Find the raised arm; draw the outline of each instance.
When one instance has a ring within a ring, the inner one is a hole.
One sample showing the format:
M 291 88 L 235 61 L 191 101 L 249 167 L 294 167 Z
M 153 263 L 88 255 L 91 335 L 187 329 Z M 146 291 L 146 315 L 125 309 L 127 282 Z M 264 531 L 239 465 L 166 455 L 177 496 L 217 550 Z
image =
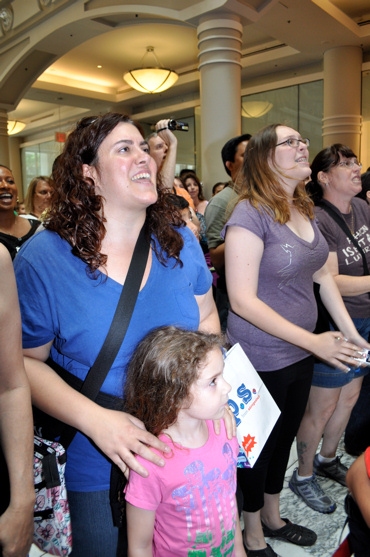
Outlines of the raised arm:
M 162 167 L 159 169 L 161 180 L 160 182 L 164 190 L 172 191 L 174 182 L 176 165 L 177 149 L 177 137 L 168 128 L 169 118 L 164 120 L 160 120 L 156 125 L 156 130 L 159 136 L 166 144 L 168 148 Z
M 4 557 L 13 556 L 21 557 L 26 556 L 32 542 L 33 526 L 33 510 L 35 498 L 33 479 L 33 426 L 30 391 L 23 363 L 21 344 L 21 325 L 17 294 L 12 264 L 8 252 L 0 245 L 0 406 L 0 436 L 2 448 L 8 468 L 10 484 L 10 503 L 7 509 L 0 517 L 0 544 L 2 548 Z

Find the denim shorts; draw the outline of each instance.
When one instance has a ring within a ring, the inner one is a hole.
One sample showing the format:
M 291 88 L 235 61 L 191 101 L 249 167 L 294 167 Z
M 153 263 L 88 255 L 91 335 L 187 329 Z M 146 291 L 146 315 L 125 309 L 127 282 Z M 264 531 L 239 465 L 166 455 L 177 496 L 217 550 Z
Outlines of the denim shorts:
M 344 386 L 349 383 L 354 379 L 365 375 L 369 372 L 370 368 L 366 366 L 353 368 L 351 367 L 349 372 L 344 372 L 337 368 L 335 368 L 321 361 L 316 360 L 315 362 L 312 383 L 313 386 L 327 388 L 339 388 Z M 370 330 L 370 318 L 354 318 L 353 321 L 359 334 L 367 341 L 368 341 Z

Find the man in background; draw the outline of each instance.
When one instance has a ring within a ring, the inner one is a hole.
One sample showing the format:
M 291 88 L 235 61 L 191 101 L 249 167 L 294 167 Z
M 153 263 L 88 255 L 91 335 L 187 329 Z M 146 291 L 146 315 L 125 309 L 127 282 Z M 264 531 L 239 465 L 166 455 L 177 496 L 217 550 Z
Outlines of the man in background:
M 226 173 L 231 177 L 231 181 L 227 183 L 222 191 L 210 199 L 205 211 L 206 231 L 210 256 L 212 264 L 215 268 L 219 276 L 217 280 L 217 285 L 215 291 L 215 299 L 220 319 L 222 331 L 226 330 L 227 318 L 229 303 L 227 293 L 225 275 L 224 242 L 220 234 L 236 202 L 242 186 L 242 168 L 246 146 L 251 136 L 250 134 L 243 134 L 228 140 L 221 150 L 221 155 Z

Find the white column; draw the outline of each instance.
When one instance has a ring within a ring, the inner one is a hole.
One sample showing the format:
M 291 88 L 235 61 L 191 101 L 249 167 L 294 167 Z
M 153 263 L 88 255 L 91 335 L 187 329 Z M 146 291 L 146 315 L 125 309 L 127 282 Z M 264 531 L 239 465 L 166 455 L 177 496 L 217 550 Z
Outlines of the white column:
M 239 19 L 224 15 L 225 17 L 204 19 L 197 28 L 198 38 L 200 81 L 201 144 L 200 153 L 198 148 L 198 157 L 201 161 L 201 176 L 206 188 L 206 195 L 210 197 L 210 189 L 214 183 L 227 178 L 221 159 L 221 149 L 227 140 L 241 133 L 241 61 L 242 27 Z
M 326 51 L 324 55 L 324 106 L 323 129 L 323 147 L 336 143 L 342 143 L 352 148 L 356 155 L 360 157 L 361 119 L 361 87 L 362 51 L 360 47 L 352 46 L 342 46 Z

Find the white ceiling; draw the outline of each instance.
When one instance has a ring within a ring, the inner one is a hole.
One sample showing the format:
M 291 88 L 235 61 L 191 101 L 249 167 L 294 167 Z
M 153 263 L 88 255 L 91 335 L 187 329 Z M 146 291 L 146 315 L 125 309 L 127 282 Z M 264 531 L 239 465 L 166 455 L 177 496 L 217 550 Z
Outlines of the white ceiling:
M 364 51 L 364 60 L 370 60 L 370 0 L 238 0 L 197 2 L 185 0 L 162 1 L 148 0 L 136 4 L 136 14 L 129 2 L 114 0 L 75 0 L 76 4 L 84 2 L 87 8 L 91 6 L 94 17 L 81 20 L 63 25 L 41 41 L 37 48 L 62 53 L 41 75 L 36 73 L 34 82 L 26 91 L 22 100 L 9 111 L 9 118 L 26 121 L 27 126 L 22 135 L 35 133 L 46 126 L 52 127 L 53 123 L 76 117 L 84 111 L 96 112 L 114 109 L 135 113 L 144 113 L 173 103 L 177 105 L 199 97 L 199 85 L 197 35 L 198 16 L 190 17 L 202 5 L 221 5 L 224 11 L 240 15 L 244 29 L 242 49 L 242 88 L 247 88 L 274 80 L 321 71 L 324 51 L 340 45 L 361 45 Z M 159 95 L 145 95 L 135 92 L 126 85 L 122 78 L 123 72 L 138 66 L 148 45 L 154 46 L 156 54 L 163 65 L 177 71 L 181 77 L 173 88 Z M 163 6 L 183 8 L 182 15 L 189 12 L 189 17 L 176 20 L 166 17 Z M 12 0 L 15 14 L 21 2 L 31 2 L 31 0 Z M 0 55 L 9 39 L 5 36 L 0 44 Z M 102 15 L 96 17 L 96 6 Z M 37 33 L 37 28 L 26 32 Z M 121 8 L 127 3 L 127 12 Z M 114 5 L 121 9 L 115 13 Z M 66 7 L 74 2 L 65 2 Z

